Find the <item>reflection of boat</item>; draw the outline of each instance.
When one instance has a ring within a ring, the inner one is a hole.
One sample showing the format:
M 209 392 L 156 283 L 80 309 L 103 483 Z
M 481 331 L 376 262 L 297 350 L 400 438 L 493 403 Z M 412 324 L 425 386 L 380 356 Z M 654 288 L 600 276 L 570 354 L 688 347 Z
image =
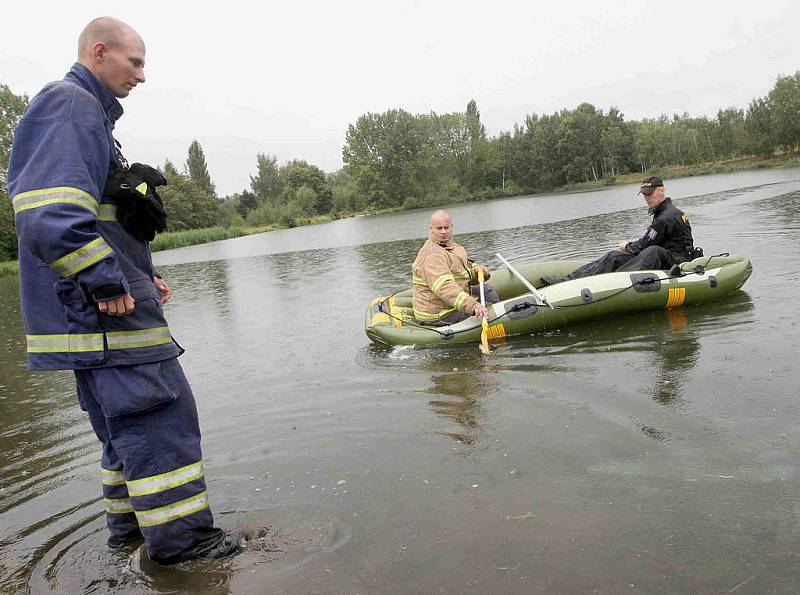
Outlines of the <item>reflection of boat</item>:
M 743 285 L 751 274 L 752 266 L 747 258 L 732 256 L 712 256 L 699 258 L 681 265 L 681 273 L 656 270 L 602 274 L 542 287 L 541 276 L 563 276 L 585 263 L 581 261 L 558 261 L 518 265 L 517 270 L 534 285 L 555 309 L 541 305 L 506 267 L 493 272 L 490 282 L 502 300 L 489 308 L 490 340 L 510 336 L 550 330 L 583 320 L 630 311 L 663 309 L 716 300 L 734 291 Z M 412 289 L 387 296 L 379 296 L 368 305 L 365 318 L 365 332 L 373 342 L 386 345 L 479 342 L 481 330 L 480 320 L 473 317 L 452 325 L 440 327 L 422 327 L 414 321 L 411 307 Z

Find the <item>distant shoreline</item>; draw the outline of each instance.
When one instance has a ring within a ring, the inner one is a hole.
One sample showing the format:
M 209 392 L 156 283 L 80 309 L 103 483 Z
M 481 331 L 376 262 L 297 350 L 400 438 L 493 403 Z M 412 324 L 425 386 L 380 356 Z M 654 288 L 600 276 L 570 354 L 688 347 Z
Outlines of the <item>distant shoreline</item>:
M 530 192 L 492 197 L 483 197 L 469 196 L 435 205 L 420 205 L 420 208 L 433 208 L 439 206 L 450 206 L 475 202 L 483 202 L 497 198 L 511 198 L 515 196 L 534 196 L 539 194 L 570 193 L 602 189 L 611 186 L 631 184 L 638 182 L 646 175 L 658 175 L 668 180 L 679 178 L 737 172 L 760 169 L 800 166 L 800 154 L 794 153 L 767 158 L 745 158 L 691 166 L 668 166 L 652 169 L 645 173 L 630 173 L 610 178 Z M 217 227 L 160 233 L 150 245 L 152 252 L 174 249 L 244 236 L 270 232 L 279 229 L 288 229 L 287 225 L 274 225 L 252 228 L 231 228 Z M 375 215 L 408 210 L 401 207 L 395 208 L 377 209 L 343 215 L 338 217 L 323 215 L 299 219 L 297 227 L 317 224 L 362 215 Z M 18 274 L 18 261 L 13 261 L 0 262 L 0 278 Z

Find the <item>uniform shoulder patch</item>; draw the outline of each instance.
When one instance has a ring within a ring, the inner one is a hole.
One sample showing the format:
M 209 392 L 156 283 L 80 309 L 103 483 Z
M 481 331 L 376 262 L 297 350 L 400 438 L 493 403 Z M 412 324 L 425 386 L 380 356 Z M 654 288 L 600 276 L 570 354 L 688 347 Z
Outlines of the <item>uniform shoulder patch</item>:
M 682 217 L 681 217 L 684 222 L 685 223 L 689 223 L 689 219 L 687 215 L 685 214 L 683 214 Z
M 653 228 L 652 228 L 648 231 L 647 235 L 650 239 L 651 240 L 655 240 L 658 234 L 658 232 Z

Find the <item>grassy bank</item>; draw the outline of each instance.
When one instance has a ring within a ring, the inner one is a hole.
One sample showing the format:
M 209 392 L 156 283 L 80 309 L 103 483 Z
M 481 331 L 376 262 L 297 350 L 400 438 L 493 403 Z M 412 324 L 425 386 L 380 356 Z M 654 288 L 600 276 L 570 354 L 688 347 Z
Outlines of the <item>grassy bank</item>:
M 634 172 L 610 178 L 567 186 L 556 189 L 555 191 L 573 191 L 590 190 L 613 185 L 622 185 L 640 182 L 644 177 L 657 175 L 666 180 L 688 177 L 717 174 L 733 173 L 750 170 L 783 167 L 800 167 L 800 154 L 792 153 L 768 158 L 753 157 L 693 165 L 682 166 L 678 165 L 653 168 L 645 173 Z
M 151 251 L 154 252 L 184 247 L 243 236 L 264 231 L 270 231 L 273 227 L 257 228 L 235 228 L 213 227 L 209 228 L 194 229 L 172 232 L 165 232 L 157 235 L 150 245 Z
M 6 261 L 4 262 L 0 262 L 0 278 L 16 275 L 18 274 L 18 261 Z
M 266 226 L 233 228 L 217 227 L 196 229 L 162 233 L 156 236 L 154 241 L 150 243 L 151 252 L 154 252 L 185 247 L 216 241 L 261 233 L 290 227 L 286 225 L 274 224 Z M 335 217 L 324 215 L 320 215 L 306 218 L 302 218 L 297 221 L 297 226 L 303 226 L 331 221 Z

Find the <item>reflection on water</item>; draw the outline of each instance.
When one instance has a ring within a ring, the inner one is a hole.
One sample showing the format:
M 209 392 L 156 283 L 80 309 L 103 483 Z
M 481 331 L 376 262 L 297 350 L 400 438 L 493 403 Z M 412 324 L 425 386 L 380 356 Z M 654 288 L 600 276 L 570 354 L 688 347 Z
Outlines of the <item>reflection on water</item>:
M 158 254 L 159 267 L 176 293 L 166 308 L 172 331 L 187 351 L 182 358 L 199 403 L 209 493 L 217 520 L 227 528 L 245 527 L 259 537 L 246 555 L 218 564 L 161 570 L 135 552 L 106 549 L 98 475 L 99 446 L 75 400 L 72 374 L 31 374 L 24 370 L 24 341 L 14 280 L 0 280 L 0 420 L 0 590 L 12 592 L 309 592 L 727 592 L 754 576 L 736 592 L 797 592 L 800 419 L 796 363 L 800 348 L 800 308 L 794 294 L 800 271 L 792 246 L 800 224 L 800 171 L 774 171 L 669 181 L 669 192 L 690 216 L 697 241 L 709 254 L 726 251 L 751 257 L 755 269 L 745 288 L 716 303 L 594 320 L 539 335 L 514 337 L 482 357 L 476 345 L 388 349 L 371 346 L 363 332 L 363 309 L 374 296 L 408 287 L 411 263 L 428 232 L 428 211 L 355 219 Z M 463 205 L 453 209 L 457 238 L 475 259 L 496 268 L 495 252 L 515 260 L 595 257 L 623 238 L 641 235 L 649 216 L 632 187 Z
M 658 402 L 665 405 L 675 404 L 679 406 L 683 396 L 683 385 L 687 374 L 697 363 L 700 344 L 697 335 L 688 326 L 689 321 L 685 310 L 681 308 L 666 311 L 666 315 L 670 336 L 666 336 L 657 343 L 653 365 L 655 372 L 655 383 L 653 389 L 653 398 Z
M 431 377 L 432 385 L 424 391 L 434 397 L 429 404 L 434 413 L 452 421 L 460 427 L 454 430 L 442 430 L 442 434 L 466 445 L 477 445 L 481 433 L 480 423 L 485 414 L 484 400 L 490 400 L 498 395 L 500 385 L 495 372 L 489 365 L 485 369 L 463 373 L 456 370 L 451 373 L 438 373 Z

